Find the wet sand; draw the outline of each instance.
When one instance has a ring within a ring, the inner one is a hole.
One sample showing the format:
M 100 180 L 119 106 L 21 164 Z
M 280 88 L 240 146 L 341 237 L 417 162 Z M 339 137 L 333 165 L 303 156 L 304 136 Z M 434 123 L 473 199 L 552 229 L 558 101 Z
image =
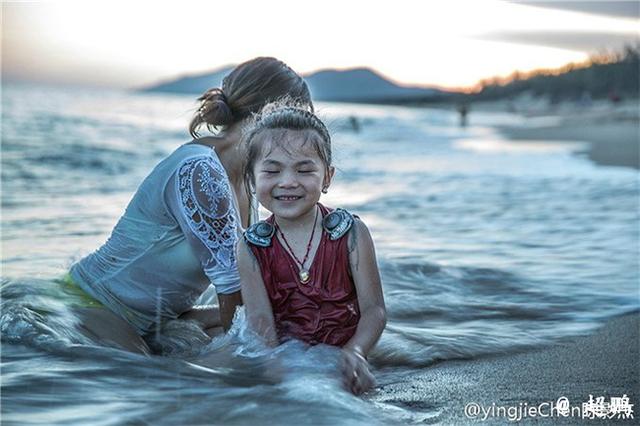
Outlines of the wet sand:
M 521 407 L 512 409 L 512 415 L 517 417 L 520 410 L 566 397 L 572 407 L 581 406 L 583 402 L 588 402 L 591 394 L 595 398 L 603 396 L 608 403 L 611 397 L 621 397 L 626 394 L 633 409 L 635 419 L 625 420 L 612 419 L 603 423 L 637 424 L 640 414 L 640 354 L 640 311 L 612 319 L 592 335 L 564 341 L 553 346 L 528 352 L 469 360 L 447 361 L 437 364 L 404 382 L 382 385 L 373 400 L 403 408 L 415 414 L 421 423 L 474 423 L 507 424 L 508 420 L 503 413 L 502 417 L 473 418 L 465 417 L 465 406 L 470 403 L 476 403 L 491 411 L 491 405 Z M 539 417 L 523 419 L 545 424 L 568 423 L 581 423 L 589 420 L 572 417 Z M 542 415 L 550 411 L 545 404 L 541 409 Z M 603 420 L 590 420 L 602 425 Z
M 578 122 L 570 120 L 556 126 L 526 127 L 509 127 L 503 126 L 498 129 L 504 136 L 513 141 L 533 141 L 542 142 L 546 141 L 553 142 L 566 141 L 573 142 L 577 141 L 590 143 L 590 149 L 585 153 L 591 160 L 598 164 L 604 165 L 640 168 L 640 125 L 633 121 L 605 122 L 601 123 Z
M 475 104 L 471 110 L 515 113 L 524 117 L 524 124 L 500 126 L 496 129 L 511 141 L 543 142 L 587 142 L 591 147 L 583 153 L 596 163 L 602 165 L 640 168 L 640 100 L 630 99 L 615 105 L 605 101 L 597 101 L 588 106 L 567 102 L 556 105 L 547 105 L 540 101 L 536 103 L 530 100 L 515 106 L 504 101 L 500 101 Z

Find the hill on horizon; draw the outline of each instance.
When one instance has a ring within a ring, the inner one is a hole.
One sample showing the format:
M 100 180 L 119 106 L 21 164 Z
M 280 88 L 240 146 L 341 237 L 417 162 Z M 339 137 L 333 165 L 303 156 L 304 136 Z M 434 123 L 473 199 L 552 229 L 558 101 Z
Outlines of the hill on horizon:
M 236 66 L 228 65 L 215 69 L 214 71 L 198 74 L 182 76 L 155 84 L 138 89 L 139 90 L 145 92 L 185 93 L 191 93 L 200 94 L 204 93 L 207 89 L 215 87 L 221 87 L 223 78 Z
M 314 72 L 303 76 L 308 85 L 314 100 L 319 101 L 360 102 L 391 102 L 412 99 L 422 99 L 441 96 L 447 92 L 430 88 L 401 86 L 385 78 L 374 70 L 362 67 L 343 70 L 327 69 Z M 187 93 L 200 94 L 212 87 L 220 87 L 224 76 L 230 72 L 234 66 L 230 65 L 205 73 L 184 76 L 142 88 L 141 91 L 148 92 Z
M 390 101 L 402 99 L 425 98 L 441 95 L 442 91 L 430 88 L 402 86 L 392 82 L 379 74 L 373 69 L 363 67 L 344 70 L 329 69 L 317 71 L 304 77 L 310 88 L 313 99 L 321 101 L 352 101 L 361 102 Z
M 620 52 L 593 57 L 584 63 L 578 64 L 571 63 L 554 70 L 538 70 L 523 76 L 518 72 L 514 72 L 506 82 L 496 78 L 480 82 L 481 90 L 474 94 L 469 95 L 469 99 L 482 100 L 509 99 L 529 91 L 535 97 L 545 96 L 555 101 L 588 98 L 600 99 L 605 98 L 638 98 L 640 94 L 640 45 L 638 46 L 627 46 Z

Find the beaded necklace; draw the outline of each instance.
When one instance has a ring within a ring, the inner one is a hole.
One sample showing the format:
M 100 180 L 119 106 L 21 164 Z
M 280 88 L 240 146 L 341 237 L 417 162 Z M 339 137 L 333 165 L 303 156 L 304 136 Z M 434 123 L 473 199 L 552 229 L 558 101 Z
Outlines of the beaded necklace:
M 275 226 L 285 245 L 289 252 L 292 256 L 299 266 L 299 270 L 298 275 L 299 279 L 302 284 L 307 284 L 310 280 L 311 277 L 308 269 L 303 266 L 307 260 L 309 256 L 311 247 L 315 233 L 316 225 L 319 209 L 316 205 L 316 213 L 310 238 L 307 245 L 306 251 L 304 257 L 302 261 L 299 260 L 288 242 L 284 234 L 275 220 L 274 221 Z

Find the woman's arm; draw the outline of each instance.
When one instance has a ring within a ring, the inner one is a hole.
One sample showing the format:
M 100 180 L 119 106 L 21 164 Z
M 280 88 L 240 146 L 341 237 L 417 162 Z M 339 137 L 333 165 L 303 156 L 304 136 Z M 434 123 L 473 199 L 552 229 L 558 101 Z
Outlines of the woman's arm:
M 242 304 L 240 289 L 240 279 L 236 256 L 236 245 L 239 238 L 238 216 L 236 211 L 231 188 L 222 165 L 209 155 L 189 159 L 179 166 L 173 177 L 169 180 L 165 189 L 165 202 L 168 209 L 178 223 L 187 241 L 200 262 L 202 270 L 216 289 L 220 306 L 220 321 L 225 331 L 229 329 L 237 306 Z
M 353 393 L 358 394 L 363 392 L 374 386 L 375 382 L 368 368 L 366 357 L 370 351 L 376 344 L 386 325 L 386 312 L 383 295 L 380 276 L 377 265 L 373 241 L 368 229 L 364 223 L 357 219 L 350 231 L 348 243 L 350 267 L 358 297 L 358 302 L 360 310 L 360 318 L 354 336 L 343 346 L 343 370 L 345 383 Z
M 231 326 L 235 312 L 237 307 L 242 305 L 243 302 L 240 290 L 232 293 L 226 294 L 219 293 L 217 295 L 220 308 L 220 318 L 224 331 L 228 331 Z
M 275 329 L 275 323 L 271 304 L 266 291 L 259 266 L 253 254 L 245 241 L 238 242 L 238 264 L 240 273 L 242 298 L 244 302 L 247 319 L 251 328 L 263 338 L 266 344 L 277 347 L 278 341 Z

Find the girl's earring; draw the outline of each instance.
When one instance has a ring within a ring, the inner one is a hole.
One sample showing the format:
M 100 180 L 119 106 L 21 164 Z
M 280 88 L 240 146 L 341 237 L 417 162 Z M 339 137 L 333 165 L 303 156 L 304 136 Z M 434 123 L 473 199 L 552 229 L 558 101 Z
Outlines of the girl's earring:
M 323 187 L 321 192 L 324 194 L 327 194 L 328 192 L 328 187 Z

